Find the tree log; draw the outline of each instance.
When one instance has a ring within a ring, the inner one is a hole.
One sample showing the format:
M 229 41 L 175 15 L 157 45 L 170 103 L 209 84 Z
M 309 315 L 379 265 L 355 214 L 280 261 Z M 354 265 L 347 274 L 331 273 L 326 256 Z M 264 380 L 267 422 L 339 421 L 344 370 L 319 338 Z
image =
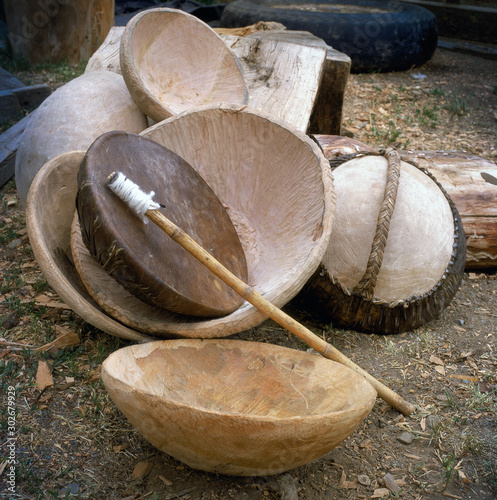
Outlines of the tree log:
M 34 65 L 49 62 L 66 61 L 70 64 L 76 64 L 83 60 L 88 59 L 103 41 L 114 22 L 114 0 L 70 0 L 54 2 L 34 2 L 30 0 L 5 0 L 4 5 L 9 34 L 9 40 L 14 56 L 24 58 Z
M 467 252 L 466 269 L 479 268 L 492 268 L 497 267 L 497 165 L 491 161 L 466 152 L 458 151 L 402 151 L 401 156 L 406 160 L 416 162 L 420 167 L 425 168 L 434 176 L 452 199 L 461 217 L 466 237 Z M 332 160 L 342 155 L 353 154 L 360 151 L 375 151 L 375 149 L 359 141 L 338 136 L 322 135 L 314 136 L 322 148 L 327 159 Z
M 293 124 L 303 131 L 324 134 L 338 134 L 341 128 L 344 93 L 350 69 L 351 62 L 348 56 L 331 48 L 322 40 L 308 32 L 285 30 L 277 23 L 259 23 L 255 25 L 239 29 L 215 29 L 240 58 L 244 68 L 250 95 L 249 105 L 274 114 L 278 117 Z M 119 58 L 120 41 L 124 27 L 119 26 L 111 29 L 105 41 L 90 59 L 85 72 L 105 70 L 121 73 Z M 294 58 L 301 58 L 300 65 L 306 70 L 297 74 L 291 64 L 284 65 L 281 59 L 286 50 Z M 326 58 L 322 64 L 321 76 L 318 80 L 315 67 L 324 49 Z M 278 57 L 271 53 L 272 48 L 278 51 Z M 308 90 L 317 84 L 317 96 L 316 89 Z M 287 83 L 283 77 L 290 78 Z

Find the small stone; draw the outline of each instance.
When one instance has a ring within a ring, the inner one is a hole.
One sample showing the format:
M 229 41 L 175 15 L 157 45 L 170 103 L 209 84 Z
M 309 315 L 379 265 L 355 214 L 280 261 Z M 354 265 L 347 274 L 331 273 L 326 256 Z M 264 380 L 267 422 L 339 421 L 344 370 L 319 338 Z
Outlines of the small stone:
M 362 485 L 367 486 L 368 486 L 371 484 L 371 480 L 368 475 L 362 474 L 357 477 L 358 482 Z
M 14 313 L 11 314 L 5 318 L 2 325 L 5 330 L 9 330 L 13 328 L 19 324 L 20 320 L 20 318 Z
M 430 416 L 426 417 L 426 425 L 430 428 L 434 430 L 440 425 L 440 418 L 436 415 L 428 415 Z
M 7 248 L 11 250 L 14 250 L 18 248 L 22 245 L 22 241 L 20 238 L 16 238 L 7 245 Z
M 140 479 L 145 477 L 149 474 L 152 469 L 154 465 L 153 463 L 142 461 L 143 462 L 138 462 L 135 466 L 131 476 L 133 480 L 134 479 Z
M 407 431 L 403 431 L 400 435 L 397 436 L 397 440 L 402 443 L 407 445 L 412 443 L 414 439 L 414 435 Z
M 61 497 L 65 498 L 68 494 L 73 495 L 78 495 L 80 488 L 79 484 L 73 482 L 60 489 L 58 494 L 60 498 Z
M 281 500 L 298 500 L 298 490 L 296 480 L 289 474 L 285 474 L 279 478 L 266 483 L 265 487 L 274 492 L 279 493 Z
M 386 421 L 384 419 L 380 418 L 378 418 L 375 423 L 376 423 L 376 426 L 380 428 L 386 427 L 388 425 Z
M 296 481 L 290 474 L 286 474 L 280 478 L 280 494 L 282 500 L 298 500 L 298 490 Z
M 399 492 L 401 488 L 398 486 L 393 477 L 390 473 L 387 473 L 383 478 L 384 483 L 387 488 L 392 492 L 395 494 Z

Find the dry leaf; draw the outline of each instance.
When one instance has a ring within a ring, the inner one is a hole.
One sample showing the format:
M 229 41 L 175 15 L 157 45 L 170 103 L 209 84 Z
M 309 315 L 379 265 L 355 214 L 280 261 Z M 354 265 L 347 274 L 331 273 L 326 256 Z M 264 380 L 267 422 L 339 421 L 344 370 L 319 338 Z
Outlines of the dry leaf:
M 433 355 L 431 355 L 429 361 L 433 364 L 439 365 L 443 366 L 444 363 L 443 362 L 441 359 Z
M 381 498 L 387 496 L 389 496 L 391 492 L 390 491 L 388 488 L 377 488 L 379 489 L 375 489 L 373 495 L 372 494 L 371 498 Z
M 165 478 L 161 475 L 158 476 L 158 477 L 164 484 L 168 486 L 172 486 L 173 484 L 173 482 L 166 478 Z
M 152 469 L 154 464 L 150 462 L 146 462 L 144 461 L 136 464 L 133 471 L 132 476 L 133 479 L 138 479 L 146 477 L 150 472 Z
M 67 347 L 80 344 L 80 339 L 78 335 L 73 331 L 68 330 L 53 341 L 42 346 L 34 350 L 44 352 L 52 348 L 56 349 L 60 349 L 64 347 Z
M 427 418 L 423 417 L 420 422 L 420 426 L 423 432 L 424 431 L 426 430 L 426 419 Z
M 130 444 L 128 443 L 125 444 L 116 446 L 113 447 L 113 451 L 117 454 L 118 453 L 125 450 L 125 449 L 129 448 Z
M 75 379 L 72 377 L 65 376 L 65 382 L 60 383 L 57 385 L 57 389 L 62 390 L 64 390 L 74 386 L 75 384 Z
M 100 379 L 101 371 L 101 365 L 100 365 L 92 371 L 90 378 L 90 383 L 93 382 L 94 382 Z
M 438 366 L 438 365 L 434 367 L 434 370 L 438 372 L 439 374 L 444 375 L 446 374 L 445 370 L 443 366 Z
M 466 380 L 476 382 L 480 379 L 479 378 L 474 376 L 458 374 L 453 374 L 449 375 L 450 378 L 454 378 L 462 380 Z
M 42 391 L 48 387 L 53 386 L 54 384 L 50 368 L 47 362 L 43 361 L 39 361 L 37 373 L 36 378 L 36 383 L 40 391 Z
M 338 484 L 338 488 L 345 489 L 353 489 L 357 488 L 358 484 L 358 482 L 357 478 L 355 478 L 351 481 L 347 481 L 346 479 L 346 475 L 344 471 L 342 471 L 341 477 Z

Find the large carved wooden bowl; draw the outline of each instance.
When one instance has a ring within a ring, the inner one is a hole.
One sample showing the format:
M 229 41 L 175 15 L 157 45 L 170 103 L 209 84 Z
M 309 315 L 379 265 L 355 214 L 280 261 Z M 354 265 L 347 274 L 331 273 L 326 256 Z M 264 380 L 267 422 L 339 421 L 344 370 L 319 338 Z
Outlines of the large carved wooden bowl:
M 194 16 L 179 10 L 164 8 L 145 10 L 133 17 L 127 24 L 122 37 L 120 52 L 121 71 L 131 94 L 138 105 L 145 113 L 157 122 L 187 110 L 203 105 L 246 104 L 248 99 L 248 92 L 239 61 L 216 32 L 205 23 Z
M 146 117 L 133 100 L 125 84 L 122 76 L 109 71 L 98 71 L 84 74 L 61 87 L 47 98 L 31 117 L 22 137 L 16 157 L 15 174 L 16 185 L 20 201 L 25 205 L 30 185 L 36 174 L 46 162 L 60 154 L 77 150 L 86 151 L 92 142 L 103 133 L 113 130 L 119 130 L 137 133 L 149 126 Z
M 320 264 L 328 245 L 334 217 L 335 194 L 329 165 L 318 146 L 307 136 L 289 125 L 274 120 L 257 111 L 237 108 L 203 108 L 173 117 L 143 131 L 141 135 L 158 142 L 184 159 L 202 176 L 226 208 L 236 229 L 247 260 L 248 283 L 277 307 L 282 307 L 297 294 Z M 222 337 L 255 327 L 267 318 L 247 301 L 236 311 L 223 317 L 193 322 L 173 319 L 168 326 L 170 332 L 176 335 L 194 337 Z
M 275 474 L 303 465 L 324 455 L 350 435 L 370 412 L 376 399 L 376 391 L 367 380 L 348 368 L 317 355 L 273 345 L 233 340 L 217 340 L 183 339 L 153 342 L 126 347 L 111 354 L 102 365 L 102 380 L 112 399 L 128 419 L 149 442 L 166 453 L 194 468 L 217 473 L 245 476 Z
M 125 326 L 103 312 L 87 291 L 74 266 L 70 245 L 71 227 L 76 208 L 75 203 L 77 188 L 77 175 L 80 164 L 85 154 L 82 150 L 68 153 L 64 153 L 47 162 L 35 177 L 29 191 L 26 207 L 27 230 L 34 255 L 48 282 L 67 305 L 90 324 L 112 335 L 134 341 L 145 341 L 153 338 Z

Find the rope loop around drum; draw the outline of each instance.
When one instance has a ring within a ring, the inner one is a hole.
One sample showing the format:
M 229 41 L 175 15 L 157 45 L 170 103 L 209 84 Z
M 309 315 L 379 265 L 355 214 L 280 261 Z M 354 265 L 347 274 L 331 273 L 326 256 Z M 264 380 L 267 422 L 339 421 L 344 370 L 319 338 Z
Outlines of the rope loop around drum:
M 371 301 L 374 296 L 374 291 L 381 266 L 388 237 L 390 222 L 394 211 L 398 188 L 400 175 L 400 166 L 401 162 L 399 153 L 393 148 L 387 148 L 379 153 L 386 158 L 388 163 L 387 172 L 387 180 L 383 199 L 377 220 L 376 231 L 372 244 L 370 253 L 365 273 L 359 282 L 352 291 L 353 294 L 359 295 L 366 300 Z
M 354 159 L 369 156 L 384 156 L 387 160 L 387 179 L 384 194 L 377 221 L 376 231 L 374 236 L 368 261 L 364 275 L 353 289 L 349 293 L 362 297 L 365 301 L 372 301 L 374 298 L 374 292 L 379 272 L 383 261 L 384 251 L 386 246 L 391 219 L 395 206 L 400 176 L 401 156 L 395 148 L 390 147 L 377 152 L 367 151 L 363 151 L 346 155 L 339 156 L 329 161 L 332 170 L 345 163 Z

